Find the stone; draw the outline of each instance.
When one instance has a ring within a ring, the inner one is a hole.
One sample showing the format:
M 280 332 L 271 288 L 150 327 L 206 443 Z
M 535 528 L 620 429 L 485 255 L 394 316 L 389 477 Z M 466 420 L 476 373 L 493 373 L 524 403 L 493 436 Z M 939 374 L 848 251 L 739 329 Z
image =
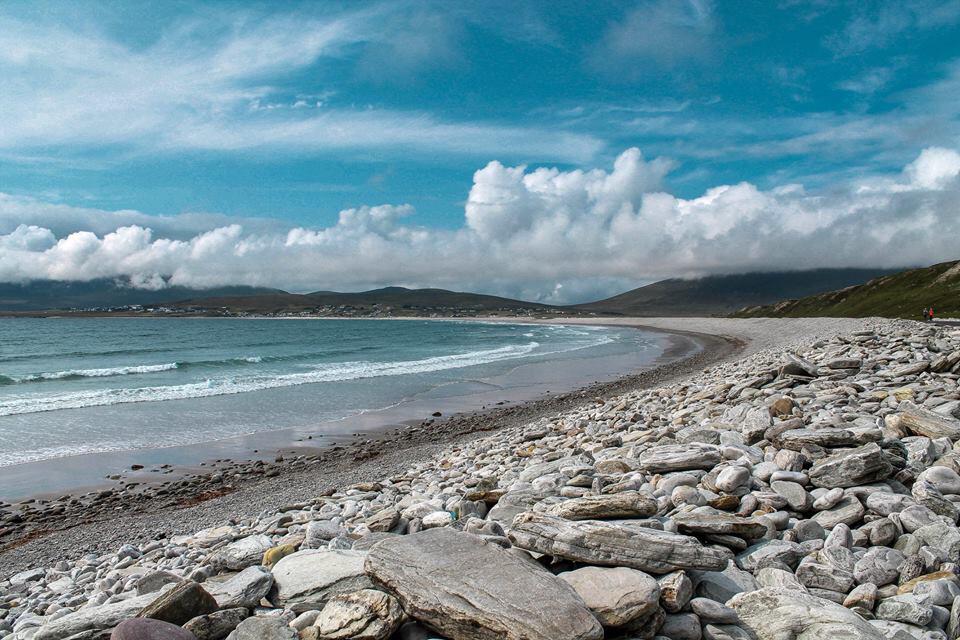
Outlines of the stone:
M 183 625 L 183 628 L 189 631 L 199 640 L 221 640 L 231 633 L 241 622 L 249 616 L 249 611 L 245 608 L 229 608 L 193 618 Z
M 319 638 L 326 640 L 386 640 L 398 629 L 403 618 L 403 610 L 395 598 L 381 591 L 364 589 L 351 593 L 334 596 L 327 603 L 314 624 Z
M 72 613 L 67 614 L 40 627 L 33 636 L 33 640 L 59 640 L 87 632 L 92 632 L 113 628 L 124 620 L 133 617 L 158 597 L 156 593 L 152 593 L 104 605 L 83 607 Z
M 695 572 L 691 577 L 695 584 L 694 594 L 698 597 L 704 597 L 720 602 L 726 602 L 738 593 L 756 590 L 758 586 L 753 575 L 740 569 L 731 561 L 724 570 L 711 572 Z
M 775 444 L 781 448 L 797 451 L 801 451 L 806 446 L 813 445 L 826 448 L 846 447 L 858 444 L 858 438 L 854 433 L 845 429 L 826 427 L 810 428 L 792 429 L 777 435 L 774 439 Z
M 944 494 L 960 494 L 960 475 L 953 469 L 943 466 L 933 466 L 920 473 L 917 478 L 918 481 L 925 481 L 931 484 L 939 491 Z
M 812 484 L 817 487 L 830 488 L 843 488 L 869 484 L 888 478 L 893 472 L 893 468 L 877 444 L 872 442 L 855 449 L 838 453 L 818 461 L 809 471 L 808 475 Z
M 721 461 L 720 449 L 716 446 L 698 443 L 690 443 L 682 445 L 663 445 L 650 448 L 640 454 L 639 465 L 642 470 L 651 473 L 660 473 L 699 469 L 710 470 Z
M 822 526 L 823 528 L 828 530 L 833 528 L 839 524 L 845 524 L 851 527 L 861 521 L 866 512 L 861 502 L 854 496 L 848 496 L 840 500 L 833 508 L 816 513 L 812 519 Z
M 912 594 L 916 601 L 923 605 L 950 606 L 956 597 L 960 596 L 960 588 L 955 580 L 942 579 L 922 582 L 915 587 Z
M 285 620 L 274 616 L 258 616 L 248 618 L 243 621 L 227 636 L 227 640 L 299 640 L 297 632 L 290 627 Z
M 250 566 L 259 565 L 265 552 L 274 545 L 267 535 L 258 534 L 239 539 L 227 545 L 223 548 L 213 553 L 208 559 L 209 564 L 223 570 L 239 571 Z
M 883 635 L 856 613 L 837 604 L 796 590 L 777 588 L 764 588 L 759 590 L 737 595 L 727 604 L 737 612 L 743 626 L 748 629 L 760 640 L 885 640 Z
M 700 640 L 702 636 L 701 624 L 698 616 L 693 613 L 668 614 L 656 634 L 672 640 Z
M 856 563 L 853 573 L 858 584 L 870 583 L 880 587 L 890 584 L 896 581 L 899 575 L 900 567 L 906 558 L 901 552 L 891 548 L 878 546 L 869 548 Z
M 342 524 L 329 520 L 314 520 L 307 523 L 305 530 L 304 548 L 321 548 L 327 542 L 345 533 L 345 530 Z
M 878 619 L 897 621 L 924 627 L 932 620 L 933 612 L 929 606 L 921 605 L 909 594 L 890 597 L 883 600 L 877 605 L 875 613 Z
M 134 618 L 123 621 L 113 629 L 110 635 L 110 640 L 197 640 L 191 632 L 177 625 L 162 621 L 153 619 Z
M 566 582 L 574 589 L 594 615 L 604 627 L 620 627 L 652 614 L 657 607 L 661 595 L 659 583 L 653 578 L 644 572 L 623 567 L 610 568 L 594 567 L 585 567 L 572 571 L 560 573 L 558 577 Z
M 866 611 L 873 611 L 877 598 L 877 593 L 878 589 L 876 585 L 869 583 L 863 583 L 854 588 L 847 596 L 842 603 L 844 607 L 860 609 Z
M 273 568 L 274 586 L 271 592 L 271 598 L 276 604 L 284 606 L 298 613 L 312 609 L 321 609 L 331 596 L 373 587 L 362 566 L 367 553 L 349 550 L 308 550 L 299 551 L 281 559 Z
M 421 523 L 423 529 L 428 529 L 438 527 L 447 526 L 453 522 L 453 517 L 450 512 L 444 511 L 435 511 L 423 517 Z
M 166 571 L 154 571 L 145 575 L 138 580 L 136 584 L 137 593 L 141 595 L 158 591 L 166 584 L 180 583 L 185 578 Z
M 707 598 L 694 598 L 689 602 L 692 612 L 696 614 L 702 623 L 725 624 L 739 624 L 739 618 L 735 610 L 723 604 Z
M 272 573 L 264 567 L 256 566 L 247 568 L 223 582 L 215 584 L 207 582 L 207 587 L 220 608 L 254 608 L 260 605 L 260 600 L 268 595 L 274 583 L 274 579 Z
M 775 539 L 773 540 L 764 540 L 752 545 L 736 556 L 736 563 L 742 569 L 749 572 L 756 571 L 771 561 L 779 562 L 792 567 L 802 554 L 802 548 L 799 544 L 782 540 Z
M 388 532 L 395 527 L 400 518 L 400 514 L 395 507 L 389 507 L 379 511 L 366 519 L 366 524 L 370 531 L 375 532 Z
M 807 593 L 808 589 L 799 581 L 794 573 L 777 567 L 763 567 L 757 571 L 756 578 L 758 584 L 762 587 L 770 587 L 792 589 Z
M 683 571 L 676 571 L 660 577 L 658 581 L 660 590 L 660 604 L 668 613 L 676 613 L 681 611 L 689 601 L 693 593 L 693 583 L 689 576 Z
M 516 517 L 508 535 L 513 544 L 521 548 L 557 557 L 599 566 L 624 566 L 655 574 L 662 574 L 681 569 L 719 570 L 726 566 L 729 554 L 712 547 L 705 547 L 695 538 L 637 526 L 630 526 L 595 520 L 574 522 L 544 514 L 526 512 Z
M 277 563 L 282 558 L 293 553 L 297 550 L 295 546 L 291 544 L 283 544 L 269 549 L 264 553 L 261 562 L 262 565 L 266 567 L 271 567 Z
M 138 612 L 137 617 L 155 619 L 178 625 L 182 625 L 194 617 L 210 613 L 219 609 L 216 599 L 198 583 L 191 581 L 183 581 L 166 591 L 155 600 Z
M 943 437 L 950 438 L 953 442 L 960 438 L 960 420 L 955 419 L 917 406 L 911 402 L 905 401 L 900 403 L 898 409 L 901 427 L 916 435 L 923 436 L 933 439 Z
M 408 614 L 448 637 L 466 640 L 493 640 L 497 638 L 512 640 L 598 640 L 603 637 L 602 627 L 577 594 L 566 582 L 512 552 L 471 534 L 447 528 L 438 528 L 382 541 L 371 549 L 365 563 L 366 570 L 376 584 L 396 597 Z
M 749 485 L 751 477 L 750 469 L 742 466 L 731 466 L 722 470 L 718 475 L 715 482 L 716 487 L 721 491 L 728 492 L 733 492 L 741 487 Z
M 657 502 L 653 499 L 640 493 L 628 491 L 615 494 L 576 498 L 557 503 L 548 509 L 548 513 L 570 520 L 580 520 L 622 518 L 641 518 L 655 515 L 658 510 Z
M 950 562 L 960 562 L 960 531 L 955 527 L 942 522 L 935 523 L 923 526 L 914 531 L 914 535 L 927 545 L 941 551 Z
M 810 508 L 812 501 L 809 494 L 802 485 L 794 482 L 775 480 L 769 484 L 772 490 L 786 499 L 791 509 L 795 511 L 802 512 L 806 511 Z
M 673 519 L 677 526 L 678 531 L 682 533 L 695 534 L 734 535 L 748 540 L 759 538 L 767 533 L 767 525 L 756 518 L 750 517 L 742 517 L 715 510 L 706 508 L 675 515 Z

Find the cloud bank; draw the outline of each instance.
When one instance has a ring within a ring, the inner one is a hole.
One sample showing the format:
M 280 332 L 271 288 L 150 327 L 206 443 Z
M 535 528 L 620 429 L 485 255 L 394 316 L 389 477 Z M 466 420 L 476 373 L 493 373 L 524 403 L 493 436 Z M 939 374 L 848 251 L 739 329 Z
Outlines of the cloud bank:
M 611 169 L 561 171 L 554 168 L 507 167 L 494 160 L 474 174 L 460 228 L 448 230 L 418 226 L 414 207 L 403 205 L 364 206 L 341 211 L 337 224 L 323 228 L 276 228 L 277 223 L 252 220 L 229 224 L 225 215 L 189 215 L 158 217 L 127 211 L 115 212 L 56 205 L 25 197 L 0 195 L 0 281 L 20 282 L 38 279 L 88 280 L 107 277 L 128 278 L 138 286 L 156 288 L 172 284 L 199 287 L 239 284 L 279 287 L 299 291 L 323 289 L 356 290 L 389 284 L 467 289 L 555 302 L 575 301 L 604 295 L 660 278 L 736 272 L 831 267 L 893 267 L 926 264 L 960 257 L 960 152 L 932 146 L 895 175 L 853 181 L 813 193 L 794 183 L 763 191 L 749 182 L 712 187 L 692 200 L 677 197 L 663 190 L 663 181 L 674 164 L 666 158 L 646 159 L 636 147 L 622 152 Z

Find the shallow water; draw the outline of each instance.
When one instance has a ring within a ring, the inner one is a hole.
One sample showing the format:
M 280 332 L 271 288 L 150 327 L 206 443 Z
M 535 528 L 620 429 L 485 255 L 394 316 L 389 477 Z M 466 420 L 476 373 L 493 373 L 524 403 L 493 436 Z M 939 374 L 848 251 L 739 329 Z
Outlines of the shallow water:
M 640 368 L 664 353 L 663 335 L 622 328 L 442 321 L 189 319 L 179 318 L 79 318 L 75 319 L 0 319 L 0 467 L 79 454 L 177 447 L 288 429 L 301 429 L 416 401 L 456 407 L 465 396 L 495 400 L 497 393 L 528 388 L 532 392 L 578 386 L 571 382 L 581 376 L 604 377 Z M 614 363 L 598 369 L 597 362 Z

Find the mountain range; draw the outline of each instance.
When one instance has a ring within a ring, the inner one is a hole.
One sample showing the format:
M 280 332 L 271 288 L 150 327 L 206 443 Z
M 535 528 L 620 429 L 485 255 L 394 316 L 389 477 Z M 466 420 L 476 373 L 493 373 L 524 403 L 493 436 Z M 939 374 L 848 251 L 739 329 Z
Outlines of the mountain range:
M 391 315 L 415 315 L 426 312 L 517 313 L 560 313 L 645 316 L 672 316 L 725 315 L 747 307 L 755 307 L 847 287 L 894 272 L 888 269 L 818 269 L 798 272 L 767 272 L 713 276 L 696 279 L 668 279 L 634 289 L 610 298 L 583 304 L 559 306 L 486 295 L 437 289 L 413 289 L 390 287 L 355 293 L 324 291 L 300 294 L 275 289 L 237 286 L 202 289 L 171 287 L 158 290 L 138 289 L 125 282 L 105 279 L 86 282 L 38 281 L 22 284 L 0 284 L 0 310 L 19 312 L 74 309 L 114 308 L 132 305 L 162 305 L 178 309 L 228 310 L 233 313 L 269 314 L 309 312 L 326 307 L 333 314 L 342 306 L 365 312 L 377 305 L 382 309 L 389 307 Z

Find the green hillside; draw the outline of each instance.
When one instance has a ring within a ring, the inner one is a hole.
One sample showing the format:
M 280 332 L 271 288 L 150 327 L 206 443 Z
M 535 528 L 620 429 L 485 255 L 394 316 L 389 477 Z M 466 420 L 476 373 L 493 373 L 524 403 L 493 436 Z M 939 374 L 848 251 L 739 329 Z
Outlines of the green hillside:
M 732 315 L 736 317 L 808 317 L 812 316 L 857 317 L 880 316 L 920 319 L 923 308 L 933 306 L 937 317 L 960 317 L 960 261 L 952 261 L 875 278 L 863 284 L 825 293 L 763 306 L 747 307 Z

